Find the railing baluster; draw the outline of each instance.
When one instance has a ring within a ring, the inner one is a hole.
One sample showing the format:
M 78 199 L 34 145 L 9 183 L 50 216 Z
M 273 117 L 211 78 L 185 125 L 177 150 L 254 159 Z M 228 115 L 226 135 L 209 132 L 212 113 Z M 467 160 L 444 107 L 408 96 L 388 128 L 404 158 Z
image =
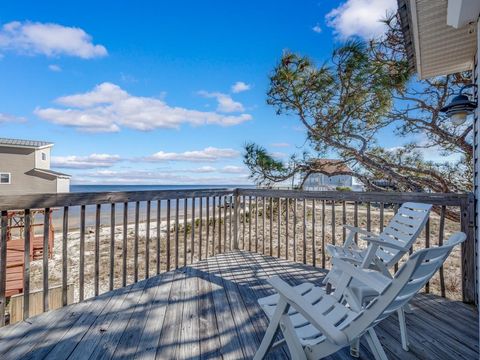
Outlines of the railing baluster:
M 253 197 L 249 196 L 249 205 L 248 218 L 249 230 L 248 247 L 248 251 L 251 251 L 252 239 L 252 205 L 252 198 Z
M 7 268 L 6 264 L 7 258 L 7 242 L 8 220 L 8 211 L 1 211 L 1 223 L 0 246 L 0 326 L 4 326 L 5 324 L 6 293 L 6 274 Z
M 315 203 L 315 199 L 312 199 L 312 257 L 313 257 L 312 261 L 312 265 L 315 266 L 316 266 L 316 233 L 315 229 L 316 221 L 316 216 L 315 211 L 316 213 Z
M 278 198 L 278 206 L 277 213 L 278 211 L 277 218 L 277 257 L 280 258 L 281 250 L 281 198 Z
M 429 248 L 430 246 L 430 218 L 428 218 L 425 225 L 425 248 Z M 430 282 L 428 281 L 425 286 L 425 291 L 426 293 L 430 293 Z M 440 242 L 440 239 L 439 240 Z
M 191 202 L 191 213 L 192 211 L 191 218 L 191 241 L 190 252 L 191 250 L 190 257 L 190 261 L 192 264 L 194 260 L 195 242 L 195 224 L 196 226 L 195 219 L 196 216 L 195 211 L 195 201 L 196 201 L 195 197 L 192 197 Z
M 69 207 L 65 205 L 63 213 L 62 244 L 62 305 L 65 306 L 67 305 L 67 266 L 68 254 L 67 250 L 68 230 L 68 221 Z M 24 302 L 26 297 L 24 291 Z M 26 247 L 26 241 L 25 243 L 25 249 Z
M 112 291 L 114 287 L 114 283 L 115 273 L 114 271 L 115 253 L 115 203 L 111 203 L 111 209 L 110 236 L 110 267 L 109 286 L 109 290 Z
M 332 239 L 332 244 L 335 245 L 336 243 L 336 237 L 335 233 L 336 227 L 336 215 L 335 211 L 336 209 L 334 200 L 332 200 L 332 207 L 331 212 L 332 210 L 331 218 L 332 224 L 331 222 L 332 230 L 332 235 L 331 233 Z
M 122 254 L 122 283 L 123 287 L 125 287 L 127 282 L 127 259 L 128 251 L 127 247 L 128 239 L 128 202 L 124 202 L 123 221 L 123 233 Z
M 166 272 L 170 271 L 171 265 L 171 226 L 170 222 L 171 214 L 171 200 L 167 198 L 167 227 L 166 232 L 167 230 L 166 249 Z
M 232 243 L 233 239 L 232 234 L 232 208 L 234 199 L 233 196 L 230 196 L 229 216 L 229 249 L 232 250 Z
M 210 205 L 209 207 L 210 199 L 208 195 L 206 198 L 206 250 L 205 252 L 206 256 L 204 257 L 208 258 L 209 256 L 209 239 L 210 219 Z
M 24 248 L 24 267 L 23 290 L 23 320 L 29 318 L 30 302 L 30 260 L 32 255 L 31 252 L 31 213 L 30 209 L 26 209 L 24 214 L 25 218 L 24 223 L 24 237 L 25 241 Z
M 198 249 L 199 253 L 199 260 L 202 260 L 202 247 L 203 227 L 203 197 L 200 197 L 199 200 L 199 220 L 200 218 L 199 227 L 199 245 Z
M 442 247 L 444 240 L 445 216 L 446 208 L 445 206 L 442 206 L 439 227 L 439 236 L 438 245 Z M 444 266 L 442 265 L 439 270 L 441 292 L 441 297 L 446 297 L 445 281 L 444 272 Z
M 322 268 L 325 269 L 326 263 L 325 244 L 325 228 L 326 228 L 325 224 L 326 214 L 325 210 L 326 206 L 326 201 L 324 200 L 322 200 L 322 218 L 321 216 L 322 224 Z
M 307 228 L 306 221 L 307 214 L 306 207 L 306 199 L 303 199 L 303 246 L 302 244 L 303 250 L 303 262 L 305 265 L 307 261 L 306 252 L 307 243 L 306 238 L 306 232 Z
M 358 227 L 359 223 L 358 222 L 358 203 L 359 202 L 355 201 L 354 206 L 354 227 Z M 355 243 L 357 244 L 358 242 L 358 233 L 355 233 L 354 238 Z
M 259 197 L 255 196 L 255 252 L 258 252 L 258 198 Z
M 98 296 L 99 292 L 99 270 L 100 248 L 100 214 L 101 204 L 97 204 L 96 206 L 95 235 L 95 243 L 94 256 L 95 260 L 94 271 L 94 292 L 95 296 Z
M 221 253 L 221 249 L 222 231 L 222 214 L 221 210 L 222 208 L 221 206 L 222 202 L 222 198 L 220 195 L 218 198 L 218 243 L 216 248 L 216 252 L 219 253 Z
M 151 214 L 151 201 L 147 201 L 146 218 L 146 224 L 145 245 L 145 279 L 149 279 L 149 268 L 150 256 L 149 252 L 150 246 L 150 236 Z
M 380 233 L 383 232 L 384 226 L 384 202 L 380 203 L 380 227 L 379 229 Z
M 137 201 L 135 204 L 135 214 L 134 235 L 134 282 L 137 283 L 138 281 L 138 268 L 139 246 L 139 221 L 140 203 Z
M 274 198 L 270 197 L 270 220 L 269 218 L 270 226 L 269 230 L 270 232 L 269 255 L 272 256 L 273 254 L 273 199 Z
M 85 253 L 85 218 L 86 206 L 82 204 L 80 212 L 80 239 L 79 250 L 80 254 L 79 263 L 79 301 L 83 301 L 84 297 L 84 275 Z
M 246 239 L 246 198 L 244 195 L 242 201 L 243 207 L 242 226 L 242 249 L 244 250 L 246 246 L 245 247 Z
M 179 264 L 179 198 L 176 198 L 175 219 L 175 241 L 174 245 L 175 265 L 175 269 L 177 269 Z
M 49 291 L 49 271 L 48 266 L 49 250 L 50 252 L 49 245 L 50 223 L 50 208 L 44 208 L 44 221 L 43 244 L 43 312 L 49 311 L 49 301 L 48 297 Z
M 213 196 L 212 203 L 212 255 L 215 256 L 215 246 L 216 220 L 216 198 L 217 197 Z
M 266 201 L 265 197 L 262 197 L 262 253 L 265 254 L 265 239 L 266 231 L 265 233 L 266 219 Z
M 156 221 L 157 225 L 156 248 L 156 275 L 160 274 L 161 266 L 160 268 L 161 258 L 161 200 L 157 200 L 157 217 Z
M 293 207 L 293 261 L 297 261 L 296 251 L 297 249 L 296 242 L 297 222 L 297 200 L 295 197 Z
M 239 204 L 240 198 L 237 191 L 235 191 L 234 204 L 234 222 L 233 227 L 234 225 L 233 234 L 233 248 L 234 250 L 238 250 L 239 246 L 238 239 L 238 231 L 239 223 L 238 225 L 239 217 Z
M 184 231 L 183 258 L 183 265 L 186 266 L 187 264 L 187 239 L 188 231 L 187 227 L 188 223 L 187 218 L 188 214 L 187 209 L 188 211 L 188 200 L 186 197 L 184 200 L 184 218 L 183 223 L 184 227 Z
M 288 261 L 289 257 L 289 198 L 285 198 L 286 206 L 285 225 L 285 234 L 286 252 L 286 258 Z
M 371 231 L 371 203 L 369 202 L 367 202 L 367 231 Z
M 227 196 L 224 196 L 223 200 L 224 212 L 224 239 L 223 252 L 226 252 L 227 250 Z

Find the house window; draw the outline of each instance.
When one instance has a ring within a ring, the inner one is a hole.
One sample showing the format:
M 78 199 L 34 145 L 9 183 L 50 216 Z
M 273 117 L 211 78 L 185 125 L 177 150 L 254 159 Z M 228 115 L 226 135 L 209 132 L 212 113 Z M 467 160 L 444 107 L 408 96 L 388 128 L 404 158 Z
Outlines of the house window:
M 46 153 L 42 152 L 41 155 L 43 161 L 46 161 L 47 157 Z
M 11 174 L 9 173 L 0 173 L 0 184 L 10 184 L 11 182 Z

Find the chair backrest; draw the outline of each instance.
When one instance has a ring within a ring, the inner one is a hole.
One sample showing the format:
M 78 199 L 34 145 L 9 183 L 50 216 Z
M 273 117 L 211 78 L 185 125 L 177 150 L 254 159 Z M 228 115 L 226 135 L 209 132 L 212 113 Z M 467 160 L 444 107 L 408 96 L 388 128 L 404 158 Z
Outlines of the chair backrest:
M 465 241 L 466 235 L 461 232 L 457 232 L 450 237 L 443 246 L 419 250 L 410 256 L 409 260 L 399 269 L 392 280 L 378 297 L 373 300 L 364 310 L 360 312 L 358 317 L 351 321 L 344 330 L 349 339 L 353 339 L 360 335 L 368 329 L 374 326 L 410 301 L 417 293 L 431 278 L 443 264 L 455 246 Z
M 395 244 L 410 249 L 423 229 L 429 217 L 430 210 L 433 205 L 420 203 L 407 202 L 402 205 L 380 235 L 380 237 L 383 241 Z M 401 259 L 405 252 L 385 247 L 379 247 L 375 255 L 385 264 L 386 268 L 390 268 Z

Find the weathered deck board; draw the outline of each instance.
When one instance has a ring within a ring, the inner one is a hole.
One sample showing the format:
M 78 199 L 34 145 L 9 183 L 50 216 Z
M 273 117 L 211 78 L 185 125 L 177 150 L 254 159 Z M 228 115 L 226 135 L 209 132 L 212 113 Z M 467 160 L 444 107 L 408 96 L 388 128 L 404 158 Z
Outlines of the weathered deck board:
M 46 313 L 0 330 L 0 359 L 117 359 L 121 358 L 154 359 L 237 359 L 250 358 L 260 342 L 267 325 L 267 319 L 256 303 L 257 298 L 271 294 L 272 290 L 266 282 L 267 277 L 279 275 L 292 285 L 307 281 L 320 284 L 325 272 L 321 269 L 244 251 L 218 255 L 196 263 L 102 295 L 84 302 Z M 405 352 L 401 349 L 398 323 L 395 315 L 378 325 L 377 332 L 390 359 L 465 359 L 478 358 L 478 318 L 474 308 L 459 302 L 451 301 L 429 294 L 420 294 L 412 302 L 413 315 L 407 315 L 410 344 L 410 352 Z M 269 358 L 276 359 L 288 358 L 288 350 L 283 346 L 270 354 Z M 348 348 L 327 359 L 333 360 L 350 359 Z M 361 359 L 371 359 L 371 353 L 362 341 Z

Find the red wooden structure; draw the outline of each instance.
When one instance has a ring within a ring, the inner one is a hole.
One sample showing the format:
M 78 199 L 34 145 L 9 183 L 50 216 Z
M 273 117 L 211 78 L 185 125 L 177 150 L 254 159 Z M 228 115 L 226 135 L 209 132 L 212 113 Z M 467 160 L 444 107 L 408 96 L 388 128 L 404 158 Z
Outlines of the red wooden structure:
M 6 298 L 23 292 L 24 258 L 24 247 L 25 243 L 24 238 L 25 211 L 8 211 L 7 245 Z M 44 218 L 44 210 L 31 210 L 30 239 L 30 260 L 40 260 L 43 256 L 43 221 L 40 223 L 35 223 L 35 219 L 38 217 Z M 53 249 L 54 239 L 54 227 L 52 221 L 52 210 L 50 210 L 49 219 L 49 232 L 48 245 L 49 249 Z M 52 256 L 51 250 L 48 257 Z

